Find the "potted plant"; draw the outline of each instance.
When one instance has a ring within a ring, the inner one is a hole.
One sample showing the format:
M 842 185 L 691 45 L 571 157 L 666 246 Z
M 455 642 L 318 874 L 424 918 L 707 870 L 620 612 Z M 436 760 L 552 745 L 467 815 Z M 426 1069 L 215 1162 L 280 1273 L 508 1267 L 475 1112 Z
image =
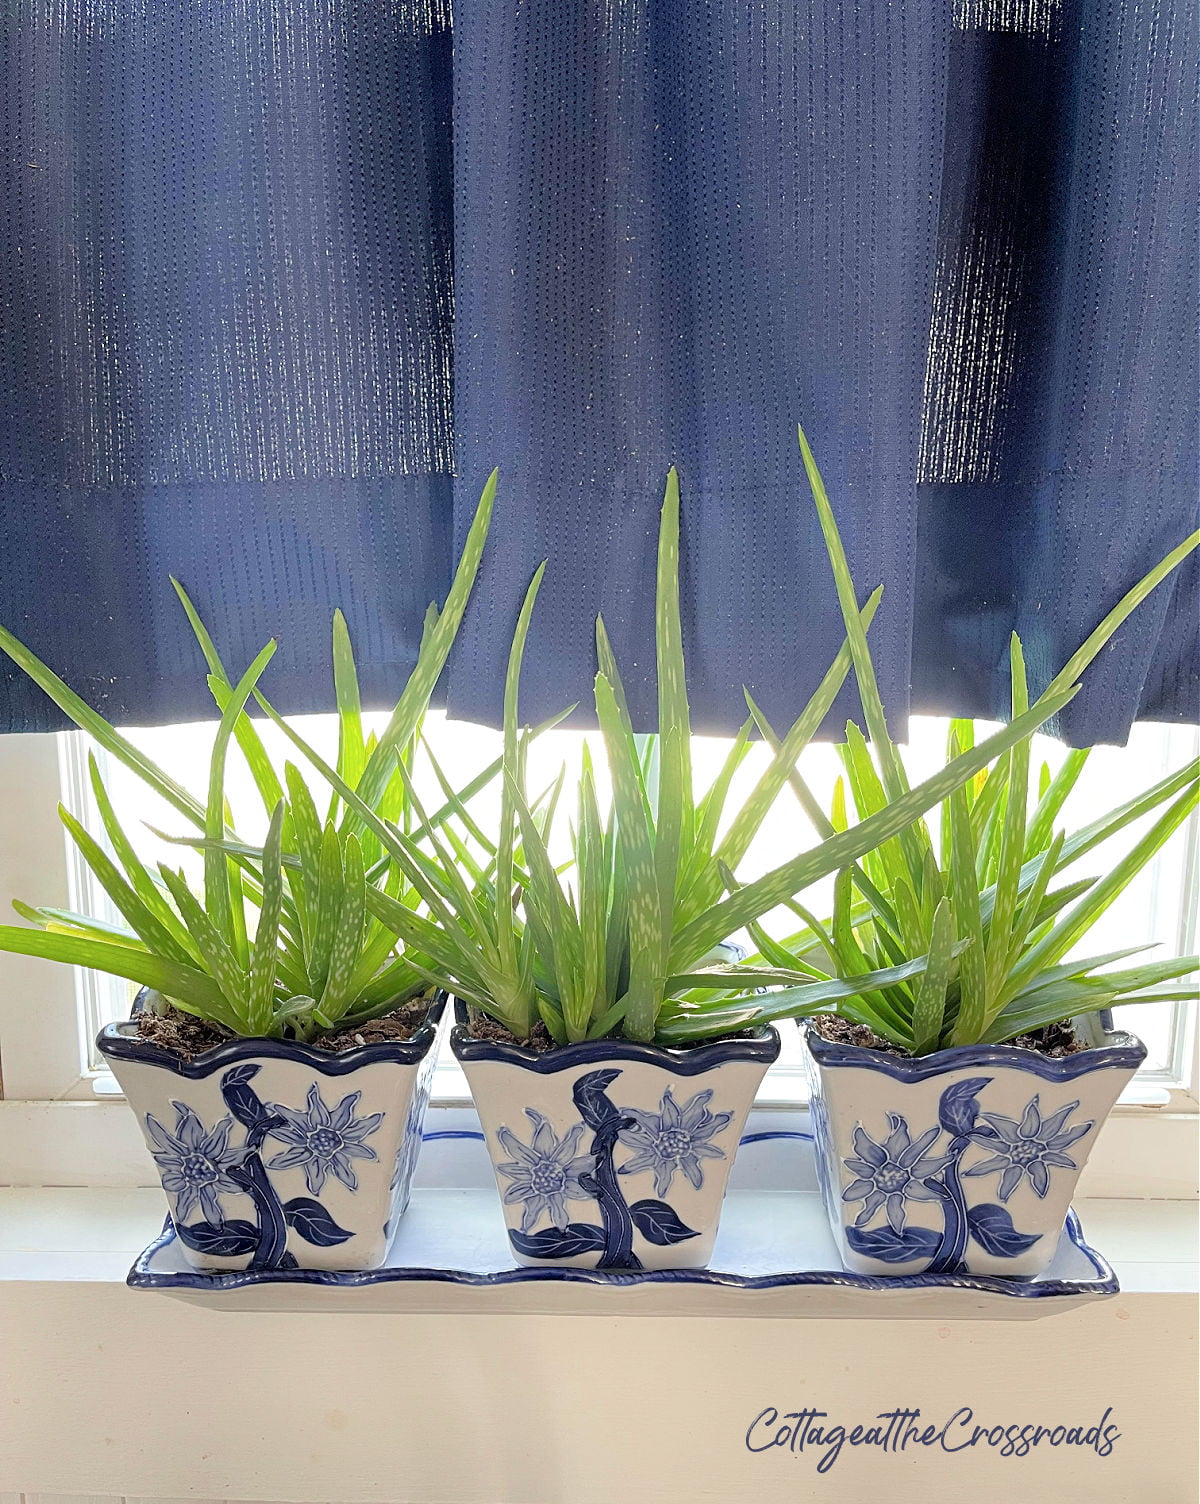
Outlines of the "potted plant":
M 737 810 L 726 810 L 730 783 L 752 733 L 747 723 L 710 789 L 694 788 L 678 594 L 679 489 L 672 471 L 661 515 L 656 612 L 658 731 L 638 746 L 610 645 L 600 624 L 595 701 L 612 789 L 611 809 L 603 810 L 592 765 L 584 757 L 565 866 L 558 861 L 552 832 L 561 781 L 544 801 L 531 800 L 517 698 L 521 661 L 541 572 L 532 581 L 514 635 L 506 681 L 501 812 L 494 839 L 475 828 L 476 859 L 461 833 L 434 831 L 424 854 L 405 835 L 374 822 L 381 841 L 424 900 L 425 913 L 380 904 L 427 975 L 456 998 L 452 1046 L 468 1077 L 493 1161 L 513 1254 L 523 1264 L 622 1271 L 701 1266 L 709 1260 L 728 1174 L 753 1095 L 780 1046 L 771 1022 L 918 975 L 925 967 L 922 956 L 844 980 L 810 965 L 748 968 L 722 961 L 721 943 L 774 906 L 898 832 L 1069 700 L 1074 689 L 1061 685 L 988 743 L 966 751 L 936 778 L 756 880 L 740 886 L 733 875 L 801 751 L 821 723 L 851 667 L 847 643 L 755 786 Z M 372 816 L 345 781 L 277 716 L 278 723 L 370 825 Z M 866 626 L 879 602 L 877 594 L 855 618 Z
M 1075 1186 L 1107 1113 L 1146 1055 L 1141 1041 L 1112 1027 L 1106 1011 L 1114 1004 L 1190 997 L 1197 989 L 1181 979 L 1198 967 L 1196 955 L 1120 968 L 1140 947 L 1077 958 L 1071 955 L 1121 892 L 1194 810 L 1200 797 L 1200 764 L 1193 762 L 1068 838 L 1054 826 L 1088 754 L 1072 751 L 1054 777 L 1045 766 L 1033 785 L 1030 731 L 942 802 L 939 845 L 920 820 L 840 871 L 831 918 L 823 922 L 800 909 L 806 927 L 788 942 L 760 947 L 766 965 L 822 960 L 849 975 L 927 956 L 923 973 L 845 998 L 804 1024 L 820 1180 L 831 1227 L 847 1268 L 870 1275 L 979 1274 L 1033 1277 L 1052 1260 Z M 806 444 L 805 459 L 829 548 L 871 742 L 852 724 L 840 751 L 846 775 L 827 814 L 795 771 L 792 784 L 820 832 L 844 831 L 851 810 L 863 822 L 909 787 L 898 750 L 890 739 L 836 524 Z M 1171 553 L 1110 612 L 1050 686 L 1075 681 L 1132 610 L 1200 541 L 1195 534 Z M 1072 878 L 1077 863 L 1112 835 L 1147 815 L 1155 817 L 1127 854 L 1098 876 Z M 1023 718 L 1029 699 L 1021 644 L 1014 634 L 1010 662 L 1013 724 Z M 947 755 L 950 765 L 974 742 L 971 723 L 952 722 Z M 775 735 L 756 709 L 764 735 Z
M 90 774 L 108 848 L 64 810 L 61 819 L 123 919 L 120 926 L 56 909 L 17 907 L 38 928 L 0 926 L 0 948 L 109 972 L 141 986 L 133 1018 L 103 1029 L 97 1041 L 141 1124 L 189 1262 L 207 1269 L 367 1269 L 382 1263 L 392 1227 L 405 1208 L 421 1135 L 441 1002 L 432 1000 L 426 978 L 403 954 L 398 931 L 372 907 L 377 892 L 400 912 L 419 900 L 356 813 L 336 797 L 323 820 L 295 766 L 287 765 L 282 783 L 245 708 L 276 646 L 270 642 L 234 685 L 188 598 L 176 585 L 208 662 L 210 687 L 221 715 L 213 746 L 206 802 L 197 801 L 91 709 L 10 634 L 0 628 L 0 644 L 78 724 L 197 828 L 180 839 L 203 850 L 204 884 L 196 889 L 182 870 L 144 865 L 117 818 L 93 757 Z M 355 667 L 345 623 L 335 615 L 333 659 L 339 730 L 338 769 L 364 804 L 408 826 L 415 850 L 426 833 L 415 826 L 399 767 L 410 759 L 420 722 L 463 615 L 487 532 L 495 487 L 494 475 L 484 493 L 444 608 L 431 611 L 416 664 L 381 738 L 364 737 Z M 260 847 L 238 840 L 225 799 L 225 762 L 236 738 L 270 819 Z

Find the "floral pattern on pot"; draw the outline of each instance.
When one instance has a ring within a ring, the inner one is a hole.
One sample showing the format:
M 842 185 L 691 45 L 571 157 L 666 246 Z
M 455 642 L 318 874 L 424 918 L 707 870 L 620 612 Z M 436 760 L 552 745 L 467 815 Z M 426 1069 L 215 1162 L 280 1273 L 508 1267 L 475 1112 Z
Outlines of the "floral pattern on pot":
M 774 1029 L 676 1049 L 620 1038 L 593 1040 L 539 1051 L 471 1034 L 465 1005 L 458 1001 L 450 1043 L 467 1076 L 497 1181 L 506 1236 L 516 1261 L 545 1269 L 575 1267 L 622 1279 L 626 1274 L 705 1267 L 713 1256 L 724 1197 L 744 1124 L 756 1091 L 782 1043 Z
M 853 1134 L 855 1153 L 842 1161 L 857 1177 L 841 1192 L 844 1203 L 863 1202 L 861 1211 L 845 1229 L 846 1243 L 854 1251 L 892 1264 L 924 1259 L 928 1274 L 957 1274 L 967 1269 L 964 1256 L 969 1238 L 994 1258 L 1013 1258 L 1029 1250 L 1042 1234 L 1020 1232 L 1006 1208 L 993 1202 L 967 1206 L 960 1177 L 1001 1173 L 998 1195 L 1006 1202 L 1026 1175 L 1039 1198 L 1047 1195 L 1052 1165 L 1076 1170 L 1077 1164 L 1063 1151 L 1092 1130 L 1094 1122 L 1063 1126 L 1080 1103 L 1074 1100 L 1043 1121 L 1037 1094 L 1029 1101 L 1019 1123 L 1001 1114 L 980 1111 L 979 1094 L 992 1082 L 990 1077 L 972 1077 L 944 1089 L 938 1104 L 939 1123 L 912 1139 L 905 1117 L 888 1112 L 889 1135 L 879 1144 L 860 1121 Z M 906 1201 L 935 1201 L 941 1203 L 942 1230 L 905 1224 Z M 979 1143 L 999 1152 L 963 1171 L 960 1164 L 968 1148 Z M 884 1225 L 869 1226 L 882 1210 Z
M 499 1127 L 496 1137 L 513 1160 L 496 1163 L 496 1171 L 512 1182 L 504 1192 L 505 1203 L 524 1203 L 520 1229 L 509 1229 L 509 1239 L 518 1254 L 539 1259 L 565 1259 L 598 1252 L 598 1269 L 640 1270 L 644 1265 L 632 1247 L 635 1230 L 652 1245 L 667 1247 L 699 1236 L 664 1199 L 679 1169 L 697 1190 L 703 1185 L 702 1157 L 724 1159 L 727 1153 L 710 1141 L 733 1121 L 733 1112 L 713 1113 L 707 1109 L 714 1093 L 708 1088 L 697 1093 L 681 1108 L 667 1087 L 657 1113 L 617 1106 L 607 1093 L 623 1073 L 618 1067 L 588 1072 L 573 1083 L 572 1096 L 581 1118 L 560 1139 L 547 1119 L 535 1109 L 525 1108 L 534 1130 L 530 1145 L 524 1144 L 507 1125 Z M 627 1200 L 620 1177 L 654 1174 L 656 1196 Z M 595 1202 L 600 1222 L 570 1221 L 566 1209 L 569 1202 Z M 613 1159 L 618 1143 L 634 1149 L 636 1155 L 618 1168 Z M 592 1130 L 588 1153 L 577 1154 L 586 1129 Z M 533 1231 L 544 1213 L 552 1225 Z
M 364 1270 L 382 1265 L 391 1237 L 408 1204 L 434 1065 L 434 1044 L 444 999 L 433 999 L 424 1022 L 408 1039 L 368 1042 L 338 1053 L 290 1040 L 237 1037 L 187 1059 L 142 1037 L 136 1018 L 106 1025 L 97 1040 L 139 1122 L 158 1169 L 181 1244 L 194 1267 L 204 1270 Z
M 273 1170 L 303 1166 L 309 1192 L 320 1195 L 327 1175 L 333 1173 L 351 1192 L 358 1189 L 358 1178 L 350 1162 L 354 1158 L 377 1161 L 377 1154 L 363 1140 L 378 1129 L 383 1120 L 382 1111 L 357 1118 L 353 1110 L 361 1098 L 361 1091 L 345 1095 L 332 1113 L 323 1101 L 318 1084 L 314 1082 L 308 1091 L 305 1111 L 294 1110 L 281 1104 L 272 1104 L 272 1112 L 283 1119 L 282 1125 L 271 1130 L 271 1136 L 290 1146 L 269 1161 L 267 1167 Z
M 1077 1184 L 1109 1110 L 1145 1056 L 1145 1046 L 1129 1035 L 1085 1019 L 1075 1026 L 1085 1047 L 1057 1058 L 1015 1045 L 963 1046 L 911 1058 L 824 1039 L 814 1025 L 804 1027 L 816 1161 L 823 1202 L 841 1261 L 848 1270 L 875 1278 L 984 1276 L 1026 1280 L 1042 1274 L 1054 1256 Z
M 230 1113 L 207 1132 L 196 1113 L 183 1102 L 172 1101 L 178 1117 L 173 1134 L 148 1112 L 145 1120 L 166 1192 L 175 1198 L 177 1234 L 186 1246 L 200 1253 L 223 1257 L 251 1255 L 250 1270 L 297 1268 L 296 1256 L 286 1250 L 288 1227 L 315 1247 L 334 1247 L 354 1235 L 338 1224 L 319 1200 L 299 1196 L 282 1203 L 266 1170 L 303 1166 L 309 1191 L 318 1195 L 330 1171 L 353 1191 L 358 1185 L 348 1157 L 378 1158 L 361 1140 L 380 1126 L 382 1112 L 356 1119 L 353 1110 L 362 1093 L 348 1093 L 331 1113 L 314 1082 L 309 1089 L 306 1112 L 262 1101 L 250 1084 L 262 1067 L 254 1063 L 228 1068 L 220 1077 L 220 1091 Z M 248 1196 L 253 1206 L 253 1219 L 225 1216 L 222 1199 L 231 1195 Z M 264 1165 L 261 1150 L 272 1136 L 289 1146 Z M 229 1145 L 234 1119 L 247 1130 L 240 1146 Z M 199 1220 L 186 1220 L 198 1209 Z
M 621 1166 L 619 1174 L 632 1175 L 644 1171 L 654 1171 L 656 1196 L 662 1197 L 668 1193 L 676 1172 L 681 1170 L 696 1190 L 703 1186 L 703 1158 L 725 1159 L 725 1151 L 714 1146 L 711 1139 L 729 1124 L 733 1116 L 731 1112 L 712 1113 L 707 1107 L 714 1094 L 710 1088 L 697 1093 L 681 1108 L 677 1105 L 669 1087 L 664 1092 L 658 1114 L 631 1108 L 621 1109 L 622 1115 L 633 1120 L 633 1125 L 621 1130 L 619 1137 L 621 1142 L 637 1151 L 634 1159 Z

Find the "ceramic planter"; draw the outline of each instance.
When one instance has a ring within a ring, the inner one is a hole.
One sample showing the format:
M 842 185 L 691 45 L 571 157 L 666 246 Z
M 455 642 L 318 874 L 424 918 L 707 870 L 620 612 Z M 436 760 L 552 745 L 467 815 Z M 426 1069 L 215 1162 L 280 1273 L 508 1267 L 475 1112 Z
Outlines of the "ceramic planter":
M 394 1224 L 407 1205 L 434 1062 L 433 1045 L 443 1006 L 439 999 L 419 1031 L 408 1041 L 372 1043 L 336 1054 L 291 1042 L 257 1039 L 233 1040 L 187 1060 L 139 1038 L 134 1022 L 109 1025 L 97 1040 L 136 1116 L 158 1167 L 178 1236 L 195 1268 L 211 1270 L 276 1269 L 365 1270 L 382 1264 Z
M 1103 1030 L 1093 1021 L 1079 1021 L 1078 1027 L 1093 1027 L 1096 1046 L 1058 1060 L 1009 1045 L 951 1048 L 920 1058 L 903 1058 L 825 1040 L 808 1024 L 803 1024 L 819 1178 L 830 1224 L 846 1269 L 865 1275 L 962 1274 L 1031 1278 L 1046 1268 L 1055 1253 L 1077 1181 L 1108 1112 L 1145 1057 L 1145 1045 L 1129 1034 Z
M 451 1045 L 468 1079 L 496 1176 L 512 1251 L 520 1265 L 627 1271 L 704 1267 L 711 1256 L 729 1173 L 755 1092 L 781 1046 L 776 1030 L 675 1050 L 619 1039 L 599 1040 L 536 1052 L 514 1045 L 470 1037 L 464 1005 L 457 1003 Z

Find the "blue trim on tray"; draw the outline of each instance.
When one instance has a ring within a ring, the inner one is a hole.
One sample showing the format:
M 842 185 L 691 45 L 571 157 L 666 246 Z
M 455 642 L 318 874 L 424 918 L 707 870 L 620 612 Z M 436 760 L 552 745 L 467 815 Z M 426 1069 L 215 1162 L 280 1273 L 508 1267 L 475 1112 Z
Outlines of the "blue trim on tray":
M 814 1135 L 806 1132 L 787 1130 L 771 1130 L 744 1134 L 739 1141 L 739 1146 L 758 1142 L 789 1139 L 813 1141 Z M 485 1135 L 479 1130 L 436 1130 L 424 1133 L 421 1138 L 424 1143 L 441 1140 L 473 1140 L 485 1143 Z
M 372 1042 L 350 1050 L 333 1053 L 294 1041 L 253 1038 L 236 1039 L 213 1047 L 189 1060 L 127 1032 L 137 1028 L 133 1020 L 107 1025 L 97 1036 L 97 1047 L 103 1055 L 167 1069 L 182 1077 L 193 1080 L 202 1079 L 236 1062 L 269 1058 L 302 1063 L 327 1076 L 344 1076 L 364 1066 L 378 1063 L 417 1064 L 427 1055 L 435 1040 L 446 998 L 440 994 L 432 1003 L 424 1023 L 408 1040 Z
M 234 1271 L 210 1274 L 187 1271 L 156 1273 L 150 1267 L 155 1256 L 176 1239 L 170 1216 L 161 1233 L 137 1258 L 126 1280 L 133 1289 L 164 1290 L 183 1289 L 221 1293 L 264 1284 L 314 1284 L 329 1287 L 356 1288 L 376 1284 L 421 1281 L 485 1288 L 519 1283 L 558 1282 L 617 1287 L 651 1284 L 690 1284 L 756 1290 L 812 1285 L 879 1291 L 948 1288 L 962 1289 L 1022 1299 L 1068 1296 L 1109 1296 L 1120 1292 L 1115 1273 L 1103 1258 L 1085 1242 L 1077 1215 L 1070 1209 L 1065 1224 L 1066 1236 L 1096 1269 L 1096 1281 L 1022 1280 L 994 1276 L 926 1275 L 887 1277 L 859 1275 L 844 1271 L 800 1271 L 761 1276 L 745 1276 L 706 1269 L 612 1272 L 574 1268 L 523 1267 L 486 1273 L 437 1268 L 389 1267 L 360 1271 L 288 1270 Z
M 1011 1045 L 982 1045 L 954 1047 L 916 1058 L 891 1055 L 872 1049 L 825 1040 L 807 1021 L 802 1025 L 807 1045 L 817 1063 L 823 1067 L 850 1067 L 874 1070 L 902 1082 L 920 1081 L 959 1069 L 1017 1067 L 1047 1081 L 1066 1082 L 1105 1068 L 1136 1069 L 1146 1057 L 1146 1046 L 1134 1036 L 1123 1032 L 1107 1032 L 1105 1046 L 1086 1049 L 1056 1060 L 1033 1050 Z
M 454 999 L 455 1023 L 449 1038 L 456 1059 L 469 1062 L 492 1061 L 516 1065 L 539 1074 L 552 1074 L 579 1066 L 624 1061 L 654 1065 L 682 1076 L 693 1076 L 725 1063 L 744 1061 L 771 1064 L 778 1058 L 782 1039 L 772 1026 L 767 1026 L 758 1036 L 726 1038 L 680 1050 L 614 1037 L 559 1046 L 540 1052 L 499 1041 L 471 1037 L 466 1009 L 460 999 Z

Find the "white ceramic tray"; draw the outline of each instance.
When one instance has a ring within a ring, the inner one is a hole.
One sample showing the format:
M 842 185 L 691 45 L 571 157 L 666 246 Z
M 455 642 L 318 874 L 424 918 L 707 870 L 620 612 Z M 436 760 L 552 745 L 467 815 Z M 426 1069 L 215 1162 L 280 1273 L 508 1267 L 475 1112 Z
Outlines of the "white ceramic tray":
M 328 1312 L 730 1316 L 967 1319 L 1044 1317 L 1118 1292 L 1117 1280 L 1107 1262 L 1087 1245 L 1077 1218 L 1071 1212 L 1052 1265 L 1034 1281 L 972 1276 L 917 1276 L 879 1280 L 842 1271 L 816 1189 L 807 1123 L 792 1113 L 753 1115 L 733 1172 L 712 1262 L 708 1269 L 613 1274 L 581 1269 L 513 1268 L 487 1157 L 475 1121 L 466 1113 L 436 1113 L 423 1152 L 412 1202 L 397 1229 L 384 1266 L 373 1271 L 342 1273 L 290 1270 L 202 1274 L 188 1268 L 169 1219 L 161 1235 L 138 1257 L 128 1278 L 131 1287 L 164 1292 L 194 1303 L 231 1310 Z

